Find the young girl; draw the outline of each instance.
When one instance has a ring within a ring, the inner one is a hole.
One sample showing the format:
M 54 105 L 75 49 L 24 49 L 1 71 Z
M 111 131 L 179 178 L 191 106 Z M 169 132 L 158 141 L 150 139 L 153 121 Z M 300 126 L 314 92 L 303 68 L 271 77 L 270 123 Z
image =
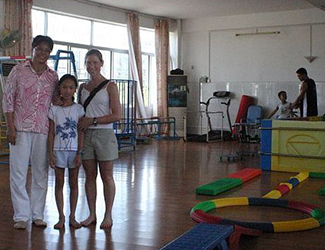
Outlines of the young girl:
M 82 226 L 75 220 L 75 214 L 78 196 L 78 176 L 79 168 L 81 165 L 81 159 L 84 137 L 83 131 L 77 130 L 78 119 L 84 116 L 84 110 L 82 106 L 74 102 L 74 95 L 78 86 L 76 78 L 70 74 L 66 74 L 59 80 L 59 91 L 63 106 L 51 106 L 49 113 L 49 121 L 50 123 L 48 141 L 49 151 L 49 161 L 50 165 L 55 171 L 55 175 L 56 179 L 55 184 L 55 196 L 59 215 L 59 219 L 58 223 L 54 225 L 54 229 L 60 229 L 64 227 L 65 222 L 65 218 L 63 210 L 63 191 L 65 168 L 68 168 L 69 172 L 70 198 L 70 208 L 69 225 L 75 228 L 79 228 Z

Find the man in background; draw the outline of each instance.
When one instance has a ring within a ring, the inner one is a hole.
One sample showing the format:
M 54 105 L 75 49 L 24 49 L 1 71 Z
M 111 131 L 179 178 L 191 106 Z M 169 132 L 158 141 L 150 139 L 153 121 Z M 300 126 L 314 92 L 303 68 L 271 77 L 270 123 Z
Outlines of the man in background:
M 307 72 L 305 68 L 299 68 L 296 72 L 298 78 L 301 82 L 300 92 L 296 100 L 293 102 L 292 107 L 295 108 L 300 108 L 300 111 L 301 117 L 316 116 L 318 115 L 317 102 L 317 96 L 316 85 L 313 79 L 309 78 Z

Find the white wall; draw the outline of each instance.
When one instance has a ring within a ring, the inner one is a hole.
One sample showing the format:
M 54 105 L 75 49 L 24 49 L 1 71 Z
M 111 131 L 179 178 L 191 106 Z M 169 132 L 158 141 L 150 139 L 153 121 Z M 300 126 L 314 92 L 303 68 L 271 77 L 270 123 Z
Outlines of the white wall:
M 34 0 L 33 3 L 34 6 L 42 8 L 60 12 L 73 14 L 79 16 L 87 17 L 95 19 L 104 20 L 113 22 L 122 23 L 126 24 L 126 16 L 125 12 L 111 9 L 103 6 L 99 6 L 87 4 L 80 2 L 72 0 Z M 148 28 L 154 28 L 154 19 L 149 17 L 139 15 L 140 26 Z
M 182 66 L 188 76 L 190 92 L 188 99 L 188 110 L 194 111 L 199 109 L 199 86 L 198 81 L 201 75 L 209 75 L 211 83 L 203 84 L 202 93 L 202 100 L 207 100 L 217 90 L 227 90 L 234 94 L 230 108 L 231 120 L 234 122 L 238 109 L 241 96 L 245 94 L 256 97 L 258 104 L 264 106 L 266 115 L 274 108 L 279 101 L 277 97 L 278 91 L 283 90 L 288 91 L 288 101 L 294 101 L 299 92 L 299 82 L 294 72 L 300 67 L 306 67 L 309 76 L 317 82 L 319 109 L 319 115 L 325 114 L 325 94 L 324 90 L 325 82 L 325 12 L 318 9 L 237 16 L 230 17 L 193 19 L 183 21 L 182 46 Z M 193 115 L 188 118 L 188 133 L 198 133 L 200 125 L 198 118 Z M 280 34 L 269 35 L 234 36 L 238 33 L 255 33 L 257 28 L 259 32 L 270 31 L 280 31 Z M 304 57 L 310 55 L 310 29 L 312 25 L 312 54 L 318 58 L 310 64 Z M 223 105 L 215 104 L 210 106 L 212 110 L 224 109 Z M 220 119 L 215 119 L 214 123 L 216 127 L 221 127 Z

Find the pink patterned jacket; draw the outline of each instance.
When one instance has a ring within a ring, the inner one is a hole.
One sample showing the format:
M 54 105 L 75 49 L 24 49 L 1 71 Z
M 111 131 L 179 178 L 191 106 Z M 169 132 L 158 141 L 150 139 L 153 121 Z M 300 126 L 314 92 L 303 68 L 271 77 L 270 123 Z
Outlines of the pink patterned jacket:
M 36 74 L 31 65 L 30 60 L 15 66 L 10 73 L 6 82 L 3 98 L 3 113 L 14 112 L 14 124 L 17 131 L 32 132 L 47 134 L 49 128 L 48 113 L 54 91 L 58 83 L 58 77 L 56 72 L 47 67 L 47 69 L 40 75 Z

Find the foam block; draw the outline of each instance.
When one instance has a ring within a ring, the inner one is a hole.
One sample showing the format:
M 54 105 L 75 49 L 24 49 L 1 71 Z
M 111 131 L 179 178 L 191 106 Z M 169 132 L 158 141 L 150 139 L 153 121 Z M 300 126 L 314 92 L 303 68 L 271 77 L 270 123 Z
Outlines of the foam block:
M 283 195 L 290 191 L 290 190 L 289 186 L 285 185 L 280 185 L 275 189 L 279 191 L 280 191 L 282 195 Z
M 227 176 L 229 178 L 238 178 L 242 179 L 243 182 L 245 182 L 258 176 L 261 175 L 261 170 L 259 169 L 250 168 L 246 168 L 234 173 L 233 173 Z
M 223 192 L 235 187 L 241 185 L 243 181 L 241 179 L 237 178 L 224 178 L 214 182 L 197 187 L 195 191 L 196 191 L 196 194 L 215 195 L 216 195 Z
M 278 190 L 273 190 L 271 191 L 262 197 L 263 198 L 275 199 L 279 199 L 282 195 L 280 191 Z
M 318 191 L 318 195 L 324 196 L 325 194 L 325 186 Z
M 309 177 L 314 178 L 325 179 L 325 173 L 310 172 L 309 175 Z
M 302 172 L 297 175 L 293 177 L 297 179 L 298 179 L 300 183 L 309 178 L 309 172 Z

